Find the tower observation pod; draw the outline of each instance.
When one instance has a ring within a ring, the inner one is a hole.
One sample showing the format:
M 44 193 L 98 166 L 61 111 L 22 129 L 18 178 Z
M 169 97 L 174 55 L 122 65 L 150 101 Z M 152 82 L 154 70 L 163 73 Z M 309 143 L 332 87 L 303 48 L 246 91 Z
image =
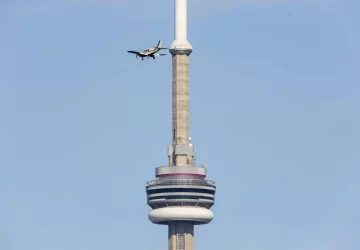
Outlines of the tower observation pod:
M 194 225 L 203 225 L 209 223 L 213 218 L 213 214 L 210 208 L 214 205 L 216 188 L 215 183 L 206 178 L 206 168 L 202 166 L 197 166 L 195 162 L 195 151 L 189 137 L 189 57 L 192 52 L 192 47 L 187 40 L 187 0 L 175 0 L 175 39 L 171 45 L 169 50 L 172 56 L 172 144 L 168 148 L 168 165 L 159 167 L 155 170 L 156 179 L 148 182 L 146 187 L 147 199 L 147 204 L 153 209 L 149 214 L 149 220 L 154 223 L 168 226 L 168 250 L 194 250 Z

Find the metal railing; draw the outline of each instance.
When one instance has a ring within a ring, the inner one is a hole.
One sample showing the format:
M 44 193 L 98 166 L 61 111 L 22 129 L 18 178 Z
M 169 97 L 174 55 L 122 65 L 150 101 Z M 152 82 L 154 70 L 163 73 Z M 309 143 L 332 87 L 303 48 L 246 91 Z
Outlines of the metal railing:
M 171 201 L 154 201 L 148 202 L 148 204 L 152 209 L 156 209 L 166 207 L 171 207 L 175 206 L 177 207 L 181 206 L 192 207 L 201 207 L 209 209 L 214 205 L 214 201 L 209 202 L 211 201 L 205 202 L 204 201 L 198 202 L 200 201 L 192 202 L 188 201 L 176 202 L 169 200 Z
M 158 186 L 177 185 L 181 185 L 200 186 L 208 186 L 215 187 L 215 182 L 210 180 L 200 179 L 161 179 L 157 180 L 147 181 L 147 187 Z
M 205 168 L 206 168 L 206 165 L 202 164 L 199 165 L 188 165 L 188 167 Z M 165 165 L 167 166 L 161 166 L 158 168 L 169 168 L 174 167 L 176 166 L 171 166 Z

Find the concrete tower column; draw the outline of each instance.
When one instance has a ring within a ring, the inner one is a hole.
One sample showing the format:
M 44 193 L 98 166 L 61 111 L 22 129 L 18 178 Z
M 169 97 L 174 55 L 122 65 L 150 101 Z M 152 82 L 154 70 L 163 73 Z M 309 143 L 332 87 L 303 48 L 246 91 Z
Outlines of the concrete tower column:
M 193 166 L 193 149 L 189 144 L 189 57 L 192 52 L 192 46 L 187 40 L 187 0 L 175 0 L 175 39 L 171 45 L 169 50 L 172 55 L 172 143 L 173 147 L 170 148 L 169 157 L 169 164 L 172 166 Z
M 173 145 L 189 145 L 189 56 L 185 54 L 181 55 L 174 55 L 172 59 L 172 119 Z M 190 158 L 186 155 L 177 155 L 174 160 L 175 166 L 187 165 L 191 165 L 192 163 Z
M 192 46 L 187 40 L 187 0 L 174 0 L 175 12 L 175 39 L 170 46 L 169 50 L 172 56 L 172 144 L 168 148 L 168 166 L 157 167 L 155 173 L 156 179 L 148 182 L 146 187 L 147 197 L 147 204 L 153 209 L 149 214 L 149 220 L 155 224 L 164 225 L 168 225 L 168 250 L 194 250 L 194 225 L 206 225 L 211 222 L 214 215 L 210 209 L 215 203 L 215 195 L 216 189 L 215 182 L 206 179 L 206 168 L 202 166 L 196 166 L 195 161 L 195 151 L 189 137 L 189 57 L 192 52 Z
M 175 222 L 171 222 L 168 227 L 168 250 L 193 250 L 194 248 L 194 226 L 191 222 L 181 221 L 177 221 Z

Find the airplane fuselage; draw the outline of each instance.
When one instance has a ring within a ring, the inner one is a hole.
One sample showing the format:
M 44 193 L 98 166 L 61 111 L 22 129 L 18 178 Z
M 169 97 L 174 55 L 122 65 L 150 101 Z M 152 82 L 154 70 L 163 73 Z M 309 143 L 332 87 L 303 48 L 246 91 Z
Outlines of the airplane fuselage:
M 158 48 L 149 48 L 151 49 L 146 49 L 141 52 L 140 53 L 141 57 L 155 57 L 152 55 L 159 51 L 161 50 Z
M 136 57 L 139 57 L 143 59 L 144 57 L 151 58 L 155 59 L 155 56 L 162 56 L 167 54 L 155 54 L 162 49 L 166 49 L 161 47 L 161 40 L 160 40 L 155 48 L 149 48 L 144 50 L 140 52 L 136 51 L 128 51 L 128 53 L 132 53 L 136 55 Z

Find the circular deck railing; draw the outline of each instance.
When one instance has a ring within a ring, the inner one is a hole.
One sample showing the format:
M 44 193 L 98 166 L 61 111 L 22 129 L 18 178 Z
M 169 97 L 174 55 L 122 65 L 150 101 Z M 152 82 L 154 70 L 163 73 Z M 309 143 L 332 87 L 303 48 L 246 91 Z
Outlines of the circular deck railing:
M 157 180 L 148 181 L 147 183 L 147 187 L 159 186 L 176 185 L 181 185 L 200 186 L 208 186 L 215 187 L 215 182 L 210 180 L 200 179 L 159 179 Z

